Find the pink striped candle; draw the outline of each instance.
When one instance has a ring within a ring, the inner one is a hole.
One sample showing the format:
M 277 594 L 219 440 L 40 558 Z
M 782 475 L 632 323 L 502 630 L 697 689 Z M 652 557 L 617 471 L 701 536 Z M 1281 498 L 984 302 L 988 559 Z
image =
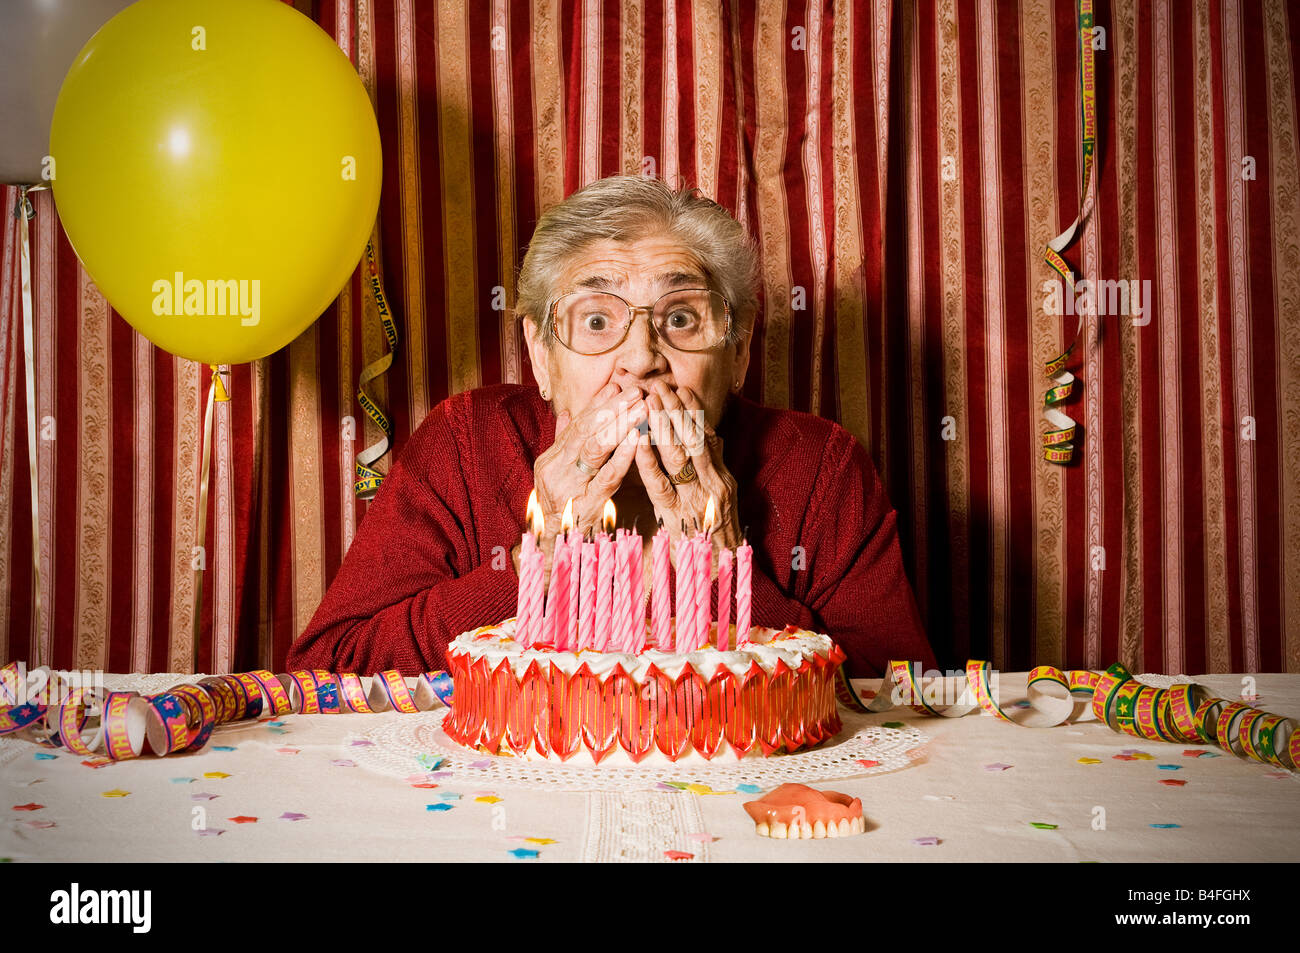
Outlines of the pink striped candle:
M 581 545 L 581 570 L 580 605 L 577 649 L 590 649 L 594 647 L 593 642 L 596 611 L 597 563 L 597 543 L 583 541 Z
M 731 600 L 733 554 L 730 549 L 724 548 L 720 550 L 719 559 L 718 588 L 718 617 L 716 646 L 721 651 L 727 651 L 729 642 L 730 604 Z
M 693 637 L 694 649 L 704 648 L 708 642 L 708 632 L 711 620 L 711 576 L 712 552 L 711 533 L 703 533 L 696 538 L 696 553 L 694 559 L 694 566 L 696 574 L 696 586 L 695 590 L 696 610 L 695 629 Z
M 646 639 L 646 614 L 644 570 L 643 563 L 643 538 L 633 529 L 628 533 L 627 540 L 629 552 L 629 583 L 631 608 L 630 615 L 630 625 L 626 647 L 626 651 L 636 654 L 644 651 Z
M 569 586 L 567 600 L 567 618 L 565 622 L 565 650 L 571 651 L 577 648 L 580 590 L 580 568 L 582 549 L 582 539 L 580 534 L 575 528 L 568 531 L 569 569 Z
M 670 651 L 671 614 L 670 567 L 670 538 L 665 528 L 661 527 L 652 540 L 652 633 L 655 646 L 662 651 Z
M 532 553 L 536 547 L 532 534 L 526 530 L 522 536 L 519 563 L 519 582 L 516 623 L 516 641 L 525 646 L 530 645 L 529 595 L 531 590 L 531 581 L 529 575 Z
M 569 549 L 561 537 L 557 536 L 553 543 L 551 576 L 549 582 L 546 607 L 545 642 L 557 651 L 562 651 L 565 639 L 564 626 L 568 617 L 567 601 L 568 597 L 568 573 Z
M 749 644 L 749 633 L 751 626 L 752 547 L 745 542 L 736 550 L 737 572 L 736 601 L 737 605 L 737 645 Z
M 629 555 L 626 536 L 621 529 L 614 543 L 615 557 L 612 644 L 610 648 L 617 651 L 625 651 L 631 619 L 631 593 L 629 585 Z
M 695 630 L 694 625 L 695 606 L 694 591 L 695 574 L 693 566 L 693 558 L 694 546 L 684 533 L 678 541 L 677 582 L 677 592 L 674 643 L 674 652 L 690 651 L 690 641 Z
M 593 647 L 599 651 L 607 651 L 611 644 L 613 615 L 612 608 L 613 582 L 615 567 L 615 555 L 613 542 L 605 531 L 597 534 L 597 560 L 596 617 Z

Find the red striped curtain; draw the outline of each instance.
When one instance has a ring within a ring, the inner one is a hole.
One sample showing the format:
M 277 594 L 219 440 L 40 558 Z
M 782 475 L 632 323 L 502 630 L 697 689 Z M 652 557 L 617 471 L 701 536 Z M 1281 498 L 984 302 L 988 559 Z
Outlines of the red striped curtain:
M 1176 672 L 1300 670 L 1300 318 L 1299 14 L 1282 0 L 1111 1 L 1098 3 L 1099 194 L 1084 233 L 1065 255 L 1088 279 L 1151 282 L 1147 314 L 1089 316 L 1070 366 L 1082 384 L 1065 408 L 1083 427 L 1075 462 L 1061 467 L 1040 460 L 1042 368 L 1073 336 L 1075 318 L 1045 314 L 1043 247 L 1079 212 L 1078 37 L 1074 4 L 1047 0 L 758 0 L 323 1 L 297 3 L 348 51 L 373 98 L 385 149 L 379 239 L 385 281 L 401 337 L 396 363 L 374 389 L 395 422 L 397 451 L 433 405 L 452 393 L 491 382 L 532 380 L 509 306 L 517 268 L 539 211 L 585 182 L 616 172 L 652 173 L 697 186 L 734 211 L 762 247 L 762 313 L 746 392 L 757 400 L 837 419 L 869 448 L 897 509 L 906 564 L 940 660 L 955 666 L 971 655 L 1017 671 L 1039 663 Z M 5 217 L 0 310 L 0 657 L 111 671 L 276 668 L 316 608 L 367 508 L 349 493 L 353 457 L 378 436 L 354 400 L 358 372 L 387 348 L 360 274 L 316 324 L 280 354 L 230 371 L 231 402 L 217 404 L 205 550 L 195 553 L 205 369 L 158 351 L 113 313 L 71 252 L 48 192 L 40 193 L 32 226 L 40 592 L 45 612 L 36 620 L 17 220 Z

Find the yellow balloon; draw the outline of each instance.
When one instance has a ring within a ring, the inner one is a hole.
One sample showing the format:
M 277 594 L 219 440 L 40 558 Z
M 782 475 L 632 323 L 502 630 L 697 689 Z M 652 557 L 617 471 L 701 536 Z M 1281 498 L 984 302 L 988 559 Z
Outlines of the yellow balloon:
M 246 362 L 277 351 L 308 327 L 338 294 L 359 261 L 377 211 L 381 179 L 381 143 L 371 102 L 350 61 L 315 23 L 278 0 L 141 0 L 117 15 L 94 35 L 75 60 L 60 90 L 51 125 L 52 187 L 60 219 L 78 256 L 109 302 L 124 318 L 159 347 L 188 359 L 216 364 Z

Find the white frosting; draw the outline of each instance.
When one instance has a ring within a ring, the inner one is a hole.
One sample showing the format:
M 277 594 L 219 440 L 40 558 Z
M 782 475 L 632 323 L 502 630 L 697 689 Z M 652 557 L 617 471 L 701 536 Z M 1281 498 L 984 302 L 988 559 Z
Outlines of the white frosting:
M 765 627 L 754 627 L 750 632 L 751 642 L 736 650 L 720 651 L 711 645 L 690 653 L 672 653 L 650 648 L 640 654 L 596 651 L 564 652 L 526 648 L 513 639 L 517 619 L 511 618 L 497 625 L 485 626 L 457 637 L 447 651 L 453 654 L 466 654 L 470 664 L 484 657 L 492 671 L 507 658 L 515 677 L 522 677 L 534 660 L 543 666 L 553 663 L 568 675 L 585 663 L 593 674 L 602 679 L 618 665 L 636 682 L 644 682 L 651 664 L 675 680 L 689 664 L 706 682 L 715 674 L 719 666 L 726 665 L 736 676 L 743 676 L 755 661 L 769 675 L 781 659 L 789 668 L 796 669 L 816 655 L 828 658 L 834 647 L 829 636 L 801 630 L 793 634 Z M 728 643 L 736 645 L 735 626 Z

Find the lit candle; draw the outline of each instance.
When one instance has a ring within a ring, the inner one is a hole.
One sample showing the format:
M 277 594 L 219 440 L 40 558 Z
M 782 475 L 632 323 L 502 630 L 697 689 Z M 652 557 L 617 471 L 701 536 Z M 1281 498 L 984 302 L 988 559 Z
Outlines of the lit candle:
M 630 567 L 627 534 L 620 527 L 615 540 L 614 602 L 613 611 L 612 648 L 617 651 L 626 651 L 631 622 L 631 596 L 629 572 Z
M 562 651 L 565 640 L 564 628 L 568 618 L 567 600 L 569 583 L 568 574 L 570 550 L 561 536 L 557 536 L 553 543 L 552 552 L 552 568 L 547 597 L 545 631 L 545 642 L 556 651 Z M 571 500 L 565 505 L 564 518 L 571 521 Z
M 737 612 L 737 645 L 748 644 L 751 624 L 752 549 L 745 540 L 737 550 L 736 556 L 737 564 L 737 581 L 736 590 Z
M 670 565 L 670 538 L 661 521 L 659 531 L 655 534 L 652 544 L 652 632 L 655 645 L 662 651 L 670 651 L 671 603 L 671 594 L 669 589 Z
M 674 641 L 674 652 L 690 651 L 690 642 L 694 635 L 694 618 L 695 614 L 693 553 L 695 548 L 684 532 L 677 545 L 678 553 L 677 570 L 677 596 Z
M 541 573 L 538 562 L 534 559 L 534 555 L 540 556 L 538 541 L 542 525 L 540 508 L 537 503 L 536 489 L 530 493 L 527 506 L 526 519 L 528 523 L 521 541 L 519 575 L 519 587 L 516 634 L 516 641 L 527 647 L 539 638 L 541 619 L 540 593 Z
M 612 592 L 615 563 L 614 547 L 609 534 L 613 529 L 616 517 L 615 508 L 612 501 L 606 501 L 602 521 L 604 529 L 597 537 L 597 553 L 598 565 L 596 599 L 596 628 L 593 647 L 601 652 L 609 649 L 612 632 Z
M 728 650 L 733 555 L 731 549 L 723 548 L 719 555 L 717 648 L 720 652 Z

